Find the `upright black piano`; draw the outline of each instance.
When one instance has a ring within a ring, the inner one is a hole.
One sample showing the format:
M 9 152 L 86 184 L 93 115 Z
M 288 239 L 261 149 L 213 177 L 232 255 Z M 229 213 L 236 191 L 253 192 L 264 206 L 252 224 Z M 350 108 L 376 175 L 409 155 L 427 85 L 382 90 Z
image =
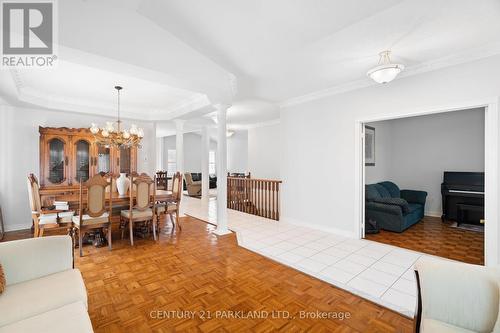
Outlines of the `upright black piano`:
M 442 220 L 453 220 L 458 222 L 477 223 L 484 218 L 484 172 L 456 172 L 444 171 L 443 182 L 441 185 L 442 203 Z

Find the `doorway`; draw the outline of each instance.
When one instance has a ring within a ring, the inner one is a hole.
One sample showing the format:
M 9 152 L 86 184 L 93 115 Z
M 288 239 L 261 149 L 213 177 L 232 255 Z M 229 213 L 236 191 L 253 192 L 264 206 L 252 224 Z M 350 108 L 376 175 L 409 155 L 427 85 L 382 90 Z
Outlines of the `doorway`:
M 356 121 L 356 128 L 359 135 L 356 139 L 357 154 L 356 195 L 356 213 L 359 219 L 358 231 L 360 238 L 365 238 L 365 185 L 369 183 L 366 178 L 365 167 L 365 163 L 372 163 L 371 161 L 365 162 L 365 126 L 377 122 L 429 115 L 442 114 L 471 109 L 482 109 L 484 113 L 484 173 L 485 177 L 484 186 L 484 220 L 488 221 L 484 226 L 484 246 L 481 250 L 484 256 L 483 262 L 487 265 L 492 265 L 497 263 L 498 255 L 498 219 L 498 208 L 495 203 L 498 197 L 498 186 L 496 186 L 498 178 L 498 126 L 497 103 L 471 103 L 462 107 L 438 108 L 431 110 L 426 110 L 393 116 L 383 116 L 360 120 Z M 432 216 L 427 218 L 430 222 L 421 224 L 420 227 L 435 225 L 441 227 L 440 217 Z M 462 238 L 458 241 L 467 242 L 479 242 L 476 240 L 483 237 L 474 236 L 472 241 L 466 238 Z M 413 237 L 418 237 L 418 228 L 414 228 L 414 233 Z M 399 240 L 399 246 L 403 247 L 404 241 Z M 433 200 L 442 200 L 434 196 Z M 392 244 L 398 246 L 397 241 Z M 440 243 L 434 246 L 440 247 Z M 378 135 L 375 134 L 375 141 Z M 440 232 L 438 229 L 433 232 Z M 429 230 L 429 226 L 424 230 Z M 411 235 L 411 232 L 406 234 Z

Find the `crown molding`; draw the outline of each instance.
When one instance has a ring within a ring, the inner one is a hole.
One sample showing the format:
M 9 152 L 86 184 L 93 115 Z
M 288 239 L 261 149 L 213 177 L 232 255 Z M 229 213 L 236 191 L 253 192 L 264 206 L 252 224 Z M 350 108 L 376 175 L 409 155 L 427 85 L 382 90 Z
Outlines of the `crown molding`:
M 76 98 L 70 98 L 63 96 L 49 95 L 25 84 L 18 70 L 11 68 L 10 75 L 16 89 L 15 93 L 18 101 L 30 104 L 34 107 L 37 107 L 64 112 L 92 115 L 99 115 L 112 118 L 116 116 L 116 109 L 108 103 L 100 103 L 88 100 L 88 101 Z M 131 108 L 123 110 L 122 115 L 124 119 L 135 120 L 158 121 L 168 120 L 182 115 L 191 111 L 208 105 L 209 101 L 206 95 L 195 93 L 193 95 L 171 106 L 164 110 L 152 110 L 144 108 Z
M 233 130 L 247 130 L 252 129 L 269 126 L 276 125 L 280 124 L 280 119 L 272 119 L 274 120 L 249 124 L 239 125 L 231 125 L 230 123 L 227 125 L 228 129 Z
M 407 77 L 433 71 L 444 68 L 454 66 L 479 60 L 500 54 L 500 43 L 490 43 L 477 48 L 467 50 L 437 59 L 406 68 L 399 76 L 396 80 Z M 363 79 L 357 80 L 346 83 L 333 86 L 332 87 L 282 101 L 277 105 L 282 109 L 331 96 L 372 86 L 379 85 L 371 80 L 367 77 Z

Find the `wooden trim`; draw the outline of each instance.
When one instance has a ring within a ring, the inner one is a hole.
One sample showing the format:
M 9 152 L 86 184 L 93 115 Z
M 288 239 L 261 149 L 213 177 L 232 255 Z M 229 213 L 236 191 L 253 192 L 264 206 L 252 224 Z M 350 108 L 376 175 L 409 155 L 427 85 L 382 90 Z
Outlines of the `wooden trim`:
M 279 220 L 280 216 L 279 207 L 280 209 L 279 201 L 280 203 L 279 191 L 282 181 L 278 180 L 259 179 L 255 179 L 240 177 L 227 177 L 227 207 L 236 210 L 251 214 L 256 215 L 275 220 Z
M 69 135 L 67 134 L 74 135 L 80 134 L 87 135 L 92 135 L 92 134 L 88 128 L 79 128 L 57 127 L 45 127 L 39 126 L 39 133 L 41 134 L 62 135 Z
M 82 226 L 83 214 L 83 183 L 80 183 L 79 196 L 79 207 L 78 211 L 79 223 L 80 228 Z
M 420 280 L 419 274 L 417 270 L 414 270 L 415 274 L 417 286 L 417 309 L 415 318 L 414 323 L 415 333 L 419 333 L 420 332 L 422 316 L 422 296 Z
M 262 179 L 256 178 L 252 178 L 234 177 L 227 177 L 227 179 L 244 180 L 248 181 L 249 180 L 265 182 L 274 183 L 282 183 L 282 181 L 280 180 Z
M 109 218 L 109 222 L 111 222 L 113 207 L 113 181 L 114 177 L 115 176 L 111 175 L 108 177 L 110 178 L 110 182 L 109 187 L 110 185 L 109 196 L 109 212 L 108 214 Z

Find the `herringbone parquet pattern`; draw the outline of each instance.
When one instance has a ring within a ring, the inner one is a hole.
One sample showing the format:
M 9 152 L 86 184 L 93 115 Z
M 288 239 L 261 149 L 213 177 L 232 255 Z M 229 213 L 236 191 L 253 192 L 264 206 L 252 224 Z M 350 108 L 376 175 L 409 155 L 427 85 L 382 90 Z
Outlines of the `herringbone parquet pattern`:
M 450 227 L 451 222 L 442 223 L 440 218 L 434 217 L 425 217 L 423 220 L 401 233 L 388 232 L 383 230 L 378 234 L 366 235 L 366 239 L 388 244 L 421 252 L 464 262 L 474 264 L 484 265 L 484 234 L 479 232 L 467 231 Z
M 171 233 L 169 227 L 163 230 L 157 244 L 151 239 L 138 240 L 135 246 L 131 247 L 126 239 L 113 241 L 113 251 L 85 245 L 83 258 L 76 257 L 76 265 L 82 272 L 89 294 L 89 313 L 96 332 L 275 332 L 412 332 L 414 322 L 391 311 L 328 284 L 239 247 L 234 234 L 221 237 L 214 236 L 209 231 L 214 227 L 192 218 L 183 218 L 183 231 Z M 299 318 L 299 311 L 347 312 L 351 317 L 343 320 Z M 278 318 L 244 319 L 221 318 L 228 311 L 240 311 L 248 317 L 249 311 L 265 311 L 270 317 L 273 310 Z M 196 311 L 193 318 L 159 318 L 169 311 Z M 287 311 L 292 318 L 283 318 L 284 313 L 276 311 Z M 212 318 L 201 319 L 200 314 L 208 315 L 210 311 Z M 226 311 L 217 318 L 217 311 Z M 9 234 L 9 239 L 17 238 Z M 160 316 L 157 311 L 165 311 Z

